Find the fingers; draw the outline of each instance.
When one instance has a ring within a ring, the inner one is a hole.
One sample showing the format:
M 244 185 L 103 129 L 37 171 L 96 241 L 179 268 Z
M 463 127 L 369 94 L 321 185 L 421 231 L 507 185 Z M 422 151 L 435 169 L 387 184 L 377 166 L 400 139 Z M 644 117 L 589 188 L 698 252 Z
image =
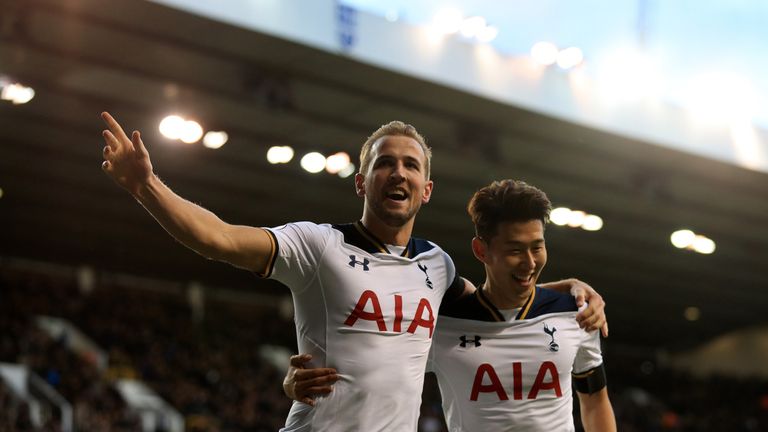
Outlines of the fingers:
M 576 304 L 579 308 L 583 306 L 585 302 L 585 299 L 586 295 L 584 289 L 580 287 L 576 287 L 572 289 L 572 294 L 575 298 Z
M 604 338 L 606 338 L 610 335 L 609 334 L 608 322 L 606 321 L 601 328 L 601 333 Z
M 109 147 L 113 150 L 117 150 L 120 146 L 119 142 L 112 132 L 108 130 L 104 130 L 102 133 L 104 140 L 108 147 Z
M 110 172 L 111 168 L 111 164 L 110 162 L 105 160 L 102 164 L 102 170 L 106 172 Z
M 296 371 L 295 376 L 297 381 L 311 380 L 316 378 L 323 377 L 332 376 L 337 374 L 336 370 L 332 368 L 315 368 L 311 369 L 301 369 Z
M 290 366 L 292 367 L 304 369 L 305 365 L 313 358 L 310 354 L 300 354 L 298 355 L 292 355 L 290 358 Z M 142 146 L 143 148 L 143 143 Z
M 604 310 L 605 304 L 601 299 L 593 304 L 591 300 L 587 308 L 578 314 L 577 315 L 576 319 L 580 327 L 588 331 L 592 331 L 600 329 L 604 336 L 607 336 L 607 321 Z
M 132 140 L 133 146 L 135 151 L 142 155 L 149 155 L 141 139 L 140 132 L 135 130 L 132 135 Z M 311 356 L 308 357 L 311 359 Z
M 120 125 L 110 114 L 106 112 L 102 112 L 101 116 L 103 120 L 107 125 L 113 136 L 117 138 L 118 146 L 121 142 L 126 144 L 130 141 Z

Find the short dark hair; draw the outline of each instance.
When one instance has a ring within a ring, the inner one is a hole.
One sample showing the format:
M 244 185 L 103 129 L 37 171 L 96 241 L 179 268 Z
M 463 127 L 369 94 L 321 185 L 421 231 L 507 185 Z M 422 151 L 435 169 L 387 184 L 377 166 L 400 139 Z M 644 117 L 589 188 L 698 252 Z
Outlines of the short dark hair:
M 477 191 L 470 200 L 467 209 L 475 228 L 476 236 L 486 241 L 490 241 L 497 233 L 498 227 L 503 222 L 524 222 L 532 220 L 541 220 L 544 225 L 548 222 L 551 209 L 551 202 L 543 191 L 522 181 L 506 179 L 505 180 L 495 181 Z

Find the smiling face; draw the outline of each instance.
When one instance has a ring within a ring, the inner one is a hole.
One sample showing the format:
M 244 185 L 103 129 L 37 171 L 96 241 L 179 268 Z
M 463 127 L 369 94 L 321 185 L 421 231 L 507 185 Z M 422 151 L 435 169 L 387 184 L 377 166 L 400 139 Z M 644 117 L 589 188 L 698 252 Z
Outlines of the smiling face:
M 411 227 L 415 216 L 421 206 L 429 201 L 433 185 L 431 180 L 427 180 L 426 167 L 427 158 L 421 145 L 411 137 L 399 135 L 386 135 L 374 142 L 370 150 L 370 162 L 365 173 L 358 173 L 355 178 L 357 195 L 365 198 L 363 221 L 379 222 L 391 228 Z
M 488 279 L 498 293 L 505 293 L 517 296 L 524 295 L 533 289 L 547 261 L 547 252 L 544 237 L 544 226 L 542 220 L 530 220 L 523 222 L 503 222 L 498 225 L 497 232 L 488 240 L 477 238 L 473 239 L 473 250 L 477 258 L 484 263 Z

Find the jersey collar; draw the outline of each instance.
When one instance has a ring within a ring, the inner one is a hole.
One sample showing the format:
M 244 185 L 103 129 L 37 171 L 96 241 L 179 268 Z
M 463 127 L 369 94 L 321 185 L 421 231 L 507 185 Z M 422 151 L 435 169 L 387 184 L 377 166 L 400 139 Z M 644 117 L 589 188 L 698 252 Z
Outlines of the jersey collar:
M 389 254 L 393 255 L 384 243 L 364 226 L 361 221 L 349 224 L 334 225 L 332 226 L 343 233 L 345 242 L 355 246 L 371 254 L 380 253 Z M 416 245 L 413 238 L 409 238 L 407 245 L 400 256 L 410 258 L 416 255 Z M 418 249 L 424 249 L 422 246 Z
M 506 321 L 503 315 L 495 305 L 487 298 L 483 292 L 483 285 L 480 285 L 475 292 L 478 301 L 482 307 L 484 307 L 495 321 L 502 322 Z M 521 308 L 520 312 L 516 315 L 515 320 L 524 320 L 528 315 L 535 298 L 538 287 L 534 287 L 534 288 L 526 301 Z

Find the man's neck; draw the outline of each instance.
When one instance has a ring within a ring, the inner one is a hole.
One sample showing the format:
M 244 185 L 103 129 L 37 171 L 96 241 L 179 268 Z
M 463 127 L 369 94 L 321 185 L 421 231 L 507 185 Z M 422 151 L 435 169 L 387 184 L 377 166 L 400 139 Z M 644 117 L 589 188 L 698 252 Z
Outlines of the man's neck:
M 518 308 L 523 306 L 530 296 L 535 286 L 521 291 L 510 287 L 502 287 L 498 284 L 492 281 L 491 277 L 487 277 L 485 282 L 481 288 L 486 298 L 499 310 L 506 310 Z
M 378 238 L 382 243 L 398 246 L 406 246 L 410 239 L 412 232 L 414 220 L 412 219 L 404 225 L 399 227 L 393 227 L 386 224 L 384 222 L 367 212 L 364 212 L 361 221 L 364 227 Z

